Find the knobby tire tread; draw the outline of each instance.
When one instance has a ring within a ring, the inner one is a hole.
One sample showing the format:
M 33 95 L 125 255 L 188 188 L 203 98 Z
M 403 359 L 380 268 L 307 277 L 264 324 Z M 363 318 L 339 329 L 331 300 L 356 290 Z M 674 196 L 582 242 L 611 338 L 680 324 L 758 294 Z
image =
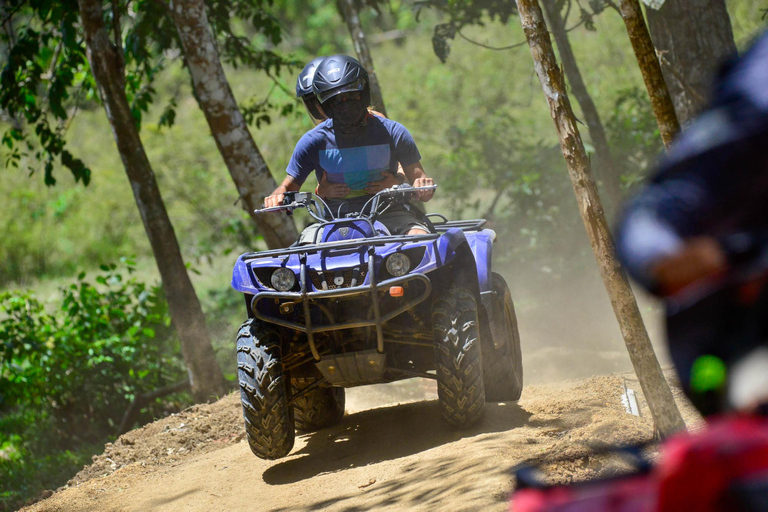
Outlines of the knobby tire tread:
M 443 418 L 450 425 L 456 428 L 465 428 L 473 425 L 480 421 L 484 414 L 485 397 L 479 331 L 477 302 L 473 294 L 465 289 L 454 287 L 433 302 L 432 317 L 439 404 Z
M 264 325 L 255 319 L 249 319 L 241 327 L 237 336 L 237 356 L 238 374 L 246 433 L 250 448 L 257 457 L 264 459 L 276 459 L 287 455 L 293 447 L 295 438 L 293 411 L 288 403 L 287 388 L 280 359 L 281 350 L 279 332 L 273 327 Z
M 494 310 L 493 321 L 503 323 L 502 328 L 497 330 L 505 333 L 501 346 L 496 349 L 492 335 L 494 331 L 489 328 L 483 330 L 484 337 L 483 344 L 484 379 L 487 402 L 496 402 L 515 401 L 520 398 L 523 387 L 523 372 L 519 333 L 516 314 L 510 292 L 507 284 L 501 275 L 493 273 L 493 288 L 496 293 L 493 304 Z
M 338 424 L 343 419 L 345 408 L 345 388 L 333 387 L 319 387 L 296 399 L 294 403 L 294 411 L 296 428 L 301 432 L 311 432 Z M 294 393 L 298 387 L 293 385 Z

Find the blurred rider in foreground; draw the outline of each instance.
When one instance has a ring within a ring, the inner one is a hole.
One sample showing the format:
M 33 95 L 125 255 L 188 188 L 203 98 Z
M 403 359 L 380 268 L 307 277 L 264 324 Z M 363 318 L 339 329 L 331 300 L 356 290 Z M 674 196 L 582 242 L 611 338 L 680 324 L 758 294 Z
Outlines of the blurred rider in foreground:
M 288 175 L 281 185 L 265 200 L 265 207 L 277 206 L 282 203 L 285 192 L 298 190 L 312 171 L 316 172 L 321 183 L 325 180 L 335 185 L 327 203 L 335 213 L 343 215 L 350 212 L 359 212 L 373 194 L 400 183 L 396 175 L 398 163 L 402 165 L 406 177 L 415 187 L 432 185 L 434 181 L 426 175 L 420 162 L 421 156 L 412 137 L 406 128 L 391 120 L 373 115 L 369 112 L 370 94 L 367 72 L 359 62 L 351 57 L 340 55 L 323 59 L 316 68 L 313 80 L 313 88 L 323 113 L 329 117 L 304 135 L 297 144 L 286 171 Z M 429 232 L 420 213 L 405 203 L 400 209 L 388 211 L 378 218 L 394 234 L 423 234 Z M 434 190 L 418 191 L 418 198 L 423 201 L 431 200 Z
M 296 96 L 303 101 L 306 110 L 315 127 L 328 118 L 314 93 L 313 82 L 316 69 L 326 57 L 322 56 L 314 59 L 305 66 L 297 78 L 296 89 Z M 320 179 L 314 193 L 324 199 L 340 198 L 345 196 L 347 192 L 346 187 L 331 183 L 326 179 Z M 406 177 L 401 165 L 398 163 L 397 177 L 400 184 L 406 182 Z M 369 113 L 383 118 L 387 118 L 383 114 L 368 107 Z
M 768 289 L 765 285 L 768 273 L 765 257 L 768 247 L 768 34 L 763 34 L 742 57 L 726 65 L 714 84 L 712 103 L 675 142 L 650 183 L 626 208 L 618 226 L 617 251 L 628 272 L 649 290 L 667 299 L 669 344 L 672 357 L 684 389 L 704 414 L 721 412 L 729 408 L 752 409 L 768 401 Z

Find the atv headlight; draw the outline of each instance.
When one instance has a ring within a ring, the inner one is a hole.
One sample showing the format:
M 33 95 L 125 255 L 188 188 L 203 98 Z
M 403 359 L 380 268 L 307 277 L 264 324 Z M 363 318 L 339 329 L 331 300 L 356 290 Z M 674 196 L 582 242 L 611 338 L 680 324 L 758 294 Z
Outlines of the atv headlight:
M 283 267 L 275 270 L 272 274 L 270 280 L 272 287 L 278 291 L 288 291 L 293 288 L 296 282 L 296 276 L 292 270 Z
M 387 270 L 392 276 L 397 277 L 405 275 L 411 269 L 411 262 L 407 255 L 400 252 L 396 252 L 388 257 L 385 264 Z

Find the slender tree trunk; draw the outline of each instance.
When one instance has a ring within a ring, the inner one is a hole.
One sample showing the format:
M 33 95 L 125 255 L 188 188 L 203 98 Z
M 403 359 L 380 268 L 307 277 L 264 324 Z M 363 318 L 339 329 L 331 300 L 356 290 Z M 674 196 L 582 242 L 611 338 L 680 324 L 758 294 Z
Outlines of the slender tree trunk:
M 197 401 L 206 401 L 227 392 L 222 374 L 216 362 L 202 310 L 183 261 L 174 231 L 166 210 L 152 170 L 141 141 L 125 93 L 125 80 L 121 65 L 122 57 L 110 42 L 103 18 L 101 0 L 78 0 L 90 66 L 97 84 L 136 202 L 158 266 L 173 322 L 179 334 L 183 358 L 188 370 L 192 393 Z
M 665 436 L 686 428 L 657 360 L 625 273 L 615 256 L 614 244 L 605 219 L 588 160 L 576 123 L 538 2 L 538 0 L 516 0 L 521 22 L 532 52 L 535 69 L 543 88 L 557 132 L 585 227 L 598 262 L 601 274 L 633 364 L 658 430 Z
M 655 47 L 660 54 L 663 73 L 671 95 L 679 121 L 685 125 L 705 106 L 713 76 L 721 62 L 737 52 L 730 20 L 724 0 L 667 0 L 658 11 L 646 7 L 647 22 Z
M 359 61 L 368 72 L 371 91 L 371 100 L 375 109 L 386 116 L 386 110 L 381 92 L 364 32 L 361 25 L 357 8 L 354 0 L 339 0 L 338 4 L 342 11 L 342 15 L 346 23 L 354 44 L 355 50 Z
M 679 123 L 660 66 L 655 50 L 646 26 L 638 0 L 619 0 L 621 15 L 623 19 L 646 86 L 664 145 L 667 149 L 680 129 Z
M 555 0 L 543 0 L 542 3 L 560 54 L 564 70 L 572 91 L 582 110 L 589 131 L 590 137 L 595 147 L 598 172 L 598 177 L 602 180 L 609 199 L 611 208 L 617 207 L 621 202 L 621 191 L 618 174 L 615 167 L 604 128 L 596 107 L 586 87 L 575 58 L 560 11 L 560 7 Z
M 187 66 L 190 72 L 195 90 L 195 95 L 206 118 L 215 141 L 236 186 L 244 208 L 256 223 L 269 248 L 285 248 L 297 240 L 297 231 L 291 218 L 286 215 L 254 215 L 254 210 L 260 207 L 264 197 L 276 189 L 276 184 L 263 157 L 255 143 L 240 111 L 223 70 L 208 21 L 204 2 L 200 0 L 171 0 L 168 5 L 180 38 Z

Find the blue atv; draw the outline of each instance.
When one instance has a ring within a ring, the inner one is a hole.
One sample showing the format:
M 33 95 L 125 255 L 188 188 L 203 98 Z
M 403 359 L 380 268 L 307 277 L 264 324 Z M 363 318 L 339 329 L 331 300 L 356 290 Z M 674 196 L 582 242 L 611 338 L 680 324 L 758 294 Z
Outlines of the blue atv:
M 492 271 L 492 247 L 496 234 L 483 226 L 486 220 L 449 221 L 439 213 L 425 216 L 430 234 L 393 236 L 377 218 L 392 207 L 406 204 L 417 189 L 406 184 L 383 190 L 371 198 L 362 211 L 337 218 L 320 198 L 310 193 L 287 193 L 283 204 L 259 212 L 306 210 L 319 222 L 290 248 L 240 255 L 233 270 L 232 287 L 244 294 L 248 318 L 237 334 L 237 367 L 246 432 L 252 452 L 260 458 L 275 459 L 288 455 L 294 443 L 295 429 L 307 432 L 334 425 L 343 419 L 346 388 L 418 377 L 437 379 L 439 406 L 446 422 L 454 428 L 466 428 L 483 419 L 485 401 L 515 401 L 521 396 L 523 376 L 519 334 L 512 298 L 504 278 Z

